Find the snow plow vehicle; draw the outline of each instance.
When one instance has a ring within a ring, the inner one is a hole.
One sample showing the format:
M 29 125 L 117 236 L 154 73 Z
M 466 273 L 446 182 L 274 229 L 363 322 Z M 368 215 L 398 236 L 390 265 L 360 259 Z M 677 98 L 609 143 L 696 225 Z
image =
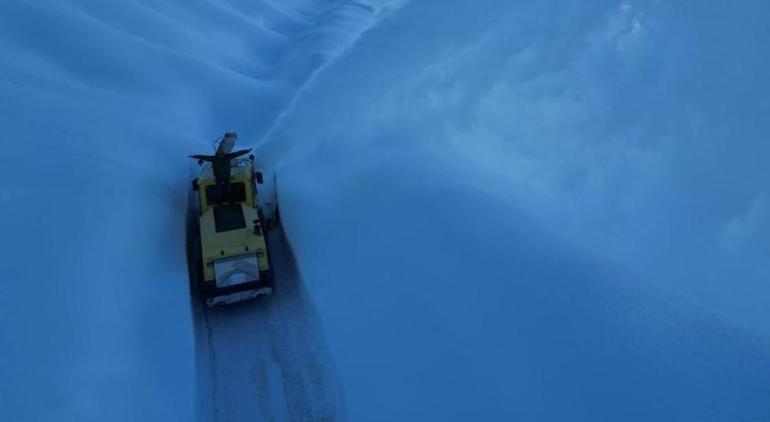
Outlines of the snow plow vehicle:
M 195 274 L 197 279 L 195 289 L 209 307 L 244 301 L 258 296 L 273 294 L 273 273 L 267 243 L 266 232 L 273 223 L 264 218 L 257 188 L 257 184 L 262 184 L 262 174 L 254 170 L 254 155 L 245 156 L 251 149 L 231 152 L 238 135 L 227 132 L 220 140 L 215 155 L 191 155 L 201 167 L 199 176 L 192 181 L 191 214 L 188 219 L 193 225 L 190 232 L 194 238 Z

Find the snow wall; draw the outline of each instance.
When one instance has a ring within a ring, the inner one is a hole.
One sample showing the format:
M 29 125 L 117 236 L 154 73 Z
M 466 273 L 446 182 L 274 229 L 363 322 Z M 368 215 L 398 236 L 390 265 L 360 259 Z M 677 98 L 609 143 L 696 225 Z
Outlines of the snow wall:
M 189 154 L 210 152 L 212 139 L 229 130 L 238 131 L 242 145 L 259 138 L 313 72 L 353 41 L 357 33 L 371 24 L 385 1 L 357 2 L 324 0 L 234 1 L 40 1 L 11 0 L 0 3 L 0 174 L 11 183 L 0 193 L 0 275 L 0 346 L 0 419 L 19 421 L 189 421 L 194 419 L 195 368 L 192 324 L 184 247 L 184 216 L 190 183 Z
M 321 72 L 261 143 L 261 155 L 277 165 L 285 225 L 326 328 L 326 334 L 342 380 L 351 420 L 761 420 L 770 418 L 770 381 L 768 297 L 770 224 L 767 157 L 770 150 L 768 56 L 761 51 L 770 39 L 768 4 L 756 0 L 726 7 L 698 2 L 624 1 L 457 1 L 412 1 L 365 34 L 346 55 Z

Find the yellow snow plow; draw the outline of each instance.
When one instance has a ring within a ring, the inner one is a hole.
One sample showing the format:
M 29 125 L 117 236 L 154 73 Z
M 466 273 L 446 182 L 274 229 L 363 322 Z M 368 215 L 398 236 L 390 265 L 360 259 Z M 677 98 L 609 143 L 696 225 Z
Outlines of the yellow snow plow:
M 200 269 L 198 291 L 204 298 L 208 306 L 222 305 L 246 300 L 273 293 L 273 277 L 266 237 L 269 222 L 264 219 L 256 185 L 262 184 L 262 174 L 254 170 L 254 156 L 242 157 L 251 150 L 231 151 L 237 135 L 228 132 L 221 140 L 215 155 L 194 155 L 201 167 L 200 176 L 192 181 L 192 189 L 198 195 L 193 206 L 197 219 L 197 234 L 200 247 L 196 262 Z

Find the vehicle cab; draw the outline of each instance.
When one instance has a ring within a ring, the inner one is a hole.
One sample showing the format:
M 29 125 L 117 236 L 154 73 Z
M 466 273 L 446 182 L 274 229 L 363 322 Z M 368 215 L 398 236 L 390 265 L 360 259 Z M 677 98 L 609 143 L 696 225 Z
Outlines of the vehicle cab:
M 198 192 L 199 230 L 201 250 L 202 280 L 201 290 L 208 306 L 237 302 L 272 293 L 272 273 L 266 239 L 266 223 L 262 216 L 256 184 L 261 181 L 261 174 L 255 172 L 252 158 L 240 158 L 232 161 L 230 183 L 218 184 L 210 164 L 203 165 L 200 176 L 193 181 L 193 189 Z

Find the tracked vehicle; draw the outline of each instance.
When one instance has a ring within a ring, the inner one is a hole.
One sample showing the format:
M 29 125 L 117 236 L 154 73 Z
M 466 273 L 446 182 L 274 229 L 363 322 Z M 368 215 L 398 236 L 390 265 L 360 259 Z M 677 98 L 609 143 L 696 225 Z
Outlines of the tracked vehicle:
M 257 188 L 257 184 L 262 184 L 262 174 L 254 170 L 254 156 L 244 157 L 250 150 L 231 152 L 236 140 L 235 133 L 227 133 L 220 140 L 215 155 L 192 155 L 201 167 L 199 176 L 192 181 L 192 189 L 195 195 L 193 206 L 196 242 L 200 245 L 196 254 L 198 270 L 198 293 L 210 307 L 244 301 L 258 296 L 271 294 L 273 289 L 273 275 L 265 233 L 274 222 L 264 219 Z

